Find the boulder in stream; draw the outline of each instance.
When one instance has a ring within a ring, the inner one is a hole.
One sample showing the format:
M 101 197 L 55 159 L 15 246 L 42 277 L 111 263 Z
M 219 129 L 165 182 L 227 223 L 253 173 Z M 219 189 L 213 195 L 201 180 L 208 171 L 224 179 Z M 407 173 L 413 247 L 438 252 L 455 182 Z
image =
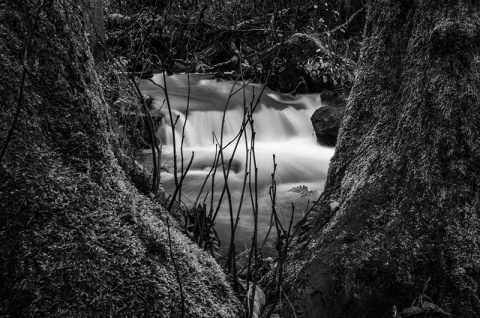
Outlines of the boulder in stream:
M 322 101 L 325 105 L 315 111 L 311 118 L 317 140 L 321 144 L 327 146 L 335 146 L 336 144 L 338 132 L 345 112 L 346 96 L 342 95 L 338 95 L 332 92 L 322 92 L 321 97 Z

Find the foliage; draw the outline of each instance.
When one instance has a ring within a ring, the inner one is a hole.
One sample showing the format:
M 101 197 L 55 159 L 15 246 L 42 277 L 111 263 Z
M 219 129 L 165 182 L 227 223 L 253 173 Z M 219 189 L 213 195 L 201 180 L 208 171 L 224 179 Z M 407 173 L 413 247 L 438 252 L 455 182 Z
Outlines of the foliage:
M 167 3 L 160 1 L 145 1 L 135 4 L 125 1 L 110 1 L 107 7 L 107 47 L 114 53 L 124 56 L 131 69 L 135 71 L 165 69 L 176 72 L 221 71 L 239 71 L 241 63 L 243 68 L 253 67 L 247 75 L 263 81 L 269 72 L 281 73 L 282 62 L 265 65 L 267 56 L 276 53 L 273 49 L 296 33 L 317 35 L 324 42 L 326 51 L 301 61 L 297 66 L 301 69 L 305 68 L 309 78 L 307 83 L 312 91 L 323 89 L 326 81 L 349 88 L 351 84 L 353 66 L 359 47 L 361 23 L 353 23 L 332 32 L 328 32 L 346 19 L 363 4 L 358 1 L 346 1 L 348 5 L 335 1 L 326 1 L 321 4 L 314 0 L 306 1 L 212 1 L 203 0 L 195 2 L 183 1 L 175 1 Z
M 299 65 L 300 68 L 304 69 L 313 82 L 315 87 L 321 87 L 331 82 L 334 86 L 339 88 L 343 86 L 347 89 L 352 86 L 354 78 L 354 71 L 356 64 L 352 58 L 356 58 L 356 56 L 349 57 L 341 52 L 339 52 L 338 43 L 330 34 L 324 35 L 325 42 L 325 50 L 319 50 L 315 56 L 310 57 Z M 355 56 L 356 51 L 352 52 Z
M 292 192 L 297 193 L 301 195 L 301 197 L 314 196 L 318 196 L 319 194 L 317 190 L 309 190 L 307 185 L 300 185 L 292 188 L 288 191 Z
M 185 226 L 187 233 L 198 246 L 210 251 L 213 255 L 213 251 L 217 251 L 221 243 L 217 233 L 214 227 L 213 219 L 207 215 L 206 206 L 205 204 L 200 204 L 196 207 L 194 207 L 186 212 L 186 224 Z
M 406 308 L 399 313 L 396 309 L 396 306 L 392 307 L 394 308 L 393 313 L 393 317 L 406 317 L 424 314 L 430 314 L 428 313 L 436 314 L 442 317 L 451 317 L 452 315 L 446 312 L 433 302 L 430 297 L 424 294 L 428 285 L 430 277 L 425 284 L 422 294 L 415 299 L 410 307 Z

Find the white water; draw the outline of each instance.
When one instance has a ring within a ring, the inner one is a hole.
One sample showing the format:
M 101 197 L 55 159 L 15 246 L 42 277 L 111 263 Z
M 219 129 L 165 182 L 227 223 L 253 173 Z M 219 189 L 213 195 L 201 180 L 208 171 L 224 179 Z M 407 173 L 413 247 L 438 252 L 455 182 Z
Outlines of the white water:
M 320 107 L 321 103 L 318 95 L 306 95 L 296 98 L 280 94 L 267 89 L 262 92 L 262 86 L 254 84 L 248 85 L 243 90 L 241 84 L 227 81 L 218 81 L 206 75 L 176 75 L 168 77 L 166 85 L 174 119 L 178 118 L 175 131 L 177 148 L 177 157 L 180 161 L 180 145 L 183 127 L 185 122 L 185 137 L 183 150 L 185 168 L 194 152 L 194 159 L 182 189 L 184 200 L 187 204 L 195 201 L 202 185 L 214 161 L 216 149 L 220 143 L 223 112 L 227 108 L 223 134 L 223 145 L 226 145 L 238 135 L 244 115 L 244 106 L 248 110 L 258 102 L 258 106 L 253 113 L 255 137 L 254 146 L 257 169 L 257 185 L 259 200 L 259 226 L 260 240 L 266 233 L 269 226 L 271 210 L 271 202 L 268 194 L 273 170 L 273 154 L 277 165 L 275 177 L 277 189 L 277 208 L 288 221 L 292 210 L 291 203 L 295 206 L 295 219 L 298 220 L 306 212 L 308 200 L 315 200 L 316 196 L 301 198 L 299 194 L 288 191 L 293 187 L 305 185 L 311 190 L 317 190 L 319 194 L 323 188 L 330 159 L 335 149 L 321 146 L 316 143 L 310 118 L 316 108 Z M 154 98 L 152 114 L 162 114 L 164 118 L 158 133 L 163 144 L 162 163 L 173 167 L 172 132 L 163 90 L 149 81 L 142 81 L 140 86 L 143 93 Z M 251 149 L 251 130 L 247 129 L 247 147 L 243 138 L 237 149 L 228 181 L 231 192 L 234 212 L 238 209 L 244 177 L 247 149 Z M 237 250 L 241 250 L 251 243 L 253 224 L 252 206 L 248 184 L 241 212 L 241 220 L 236 234 Z M 225 197 L 223 201 L 221 211 L 216 221 L 216 228 L 225 249 L 229 245 L 230 220 Z M 210 202 L 212 191 L 216 204 L 223 185 L 222 169 L 219 167 L 213 192 L 210 179 L 200 201 L 204 199 L 207 192 L 210 193 L 206 202 Z M 172 173 L 162 173 L 162 185 L 168 193 L 172 194 L 174 190 L 174 178 Z M 138 157 L 141 164 L 151 167 L 151 157 L 148 153 Z M 232 144 L 224 150 L 226 163 L 230 159 L 234 148 Z M 165 88 L 162 75 L 156 75 L 152 80 Z M 188 104 L 188 119 L 184 120 Z M 250 175 L 254 177 L 253 168 Z

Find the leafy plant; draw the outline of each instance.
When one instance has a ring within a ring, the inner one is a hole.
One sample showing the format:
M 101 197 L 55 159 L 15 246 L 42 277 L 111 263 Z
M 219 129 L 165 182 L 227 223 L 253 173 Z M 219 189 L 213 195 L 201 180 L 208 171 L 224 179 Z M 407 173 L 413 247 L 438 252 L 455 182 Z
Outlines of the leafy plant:
M 302 198 L 304 197 L 311 196 L 315 196 L 319 195 L 319 194 L 317 190 L 310 190 L 309 191 L 308 186 L 303 185 L 299 185 L 299 186 L 291 188 L 288 192 L 292 192 L 300 194 Z
M 303 68 L 310 77 L 313 82 L 320 85 L 331 83 L 336 86 L 350 86 L 354 78 L 354 72 L 355 62 L 348 58 L 340 55 L 335 52 L 338 49 L 326 46 L 324 51 L 319 51 L 316 55 L 309 58 L 298 66 L 299 68 Z
M 187 221 L 186 228 L 187 232 L 197 244 L 199 246 L 209 250 L 213 254 L 214 249 L 216 251 L 220 247 L 221 243 L 217 233 L 214 228 L 213 219 L 207 216 L 206 209 L 206 204 L 200 204 L 187 211 L 186 220 Z
M 427 313 L 434 313 L 437 315 L 444 317 L 451 317 L 452 315 L 446 312 L 433 302 L 431 298 L 424 294 L 427 288 L 431 278 L 429 277 L 425 283 L 423 289 L 422 293 L 415 299 L 411 306 L 398 313 L 396 307 L 397 306 L 393 306 L 393 317 L 407 317 Z

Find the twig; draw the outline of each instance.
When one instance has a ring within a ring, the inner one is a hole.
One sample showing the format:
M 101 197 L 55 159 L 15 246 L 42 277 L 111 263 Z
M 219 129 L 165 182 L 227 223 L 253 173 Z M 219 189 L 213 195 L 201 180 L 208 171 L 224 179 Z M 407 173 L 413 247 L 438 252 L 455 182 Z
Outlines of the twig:
M 168 238 L 170 254 L 175 271 L 177 281 L 179 285 L 179 288 L 181 300 L 181 311 L 182 317 L 185 317 L 185 297 L 183 291 L 183 286 L 180 275 L 179 270 L 174 257 L 173 252 L 171 236 L 169 220 L 169 218 L 167 214 L 166 222 L 167 226 Z
M 215 145 L 216 149 L 215 150 L 215 154 L 214 158 L 215 158 L 214 162 L 203 183 L 198 194 L 194 204 L 194 206 L 197 206 L 198 202 L 206 184 L 210 176 L 214 170 L 216 165 L 216 161 L 218 157 L 218 145 Z M 206 198 L 206 196 L 204 200 L 205 202 Z M 207 195 L 208 197 L 208 193 L 207 191 Z
M 178 170 L 177 163 L 176 143 L 175 128 L 175 124 L 173 121 L 172 109 L 171 107 L 167 86 L 166 72 L 165 69 L 162 72 L 163 77 L 164 85 L 163 89 L 165 94 L 165 98 L 167 105 L 170 120 L 172 133 L 173 154 L 174 176 L 175 186 L 177 187 L 178 186 L 178 182 L 177 171 Z M 162 63 L 163 65 L 163 60 Z
M 185 119 L 183 123 L 182 130 L 182 137 L 180 146 L 180 150 L 181 170 L 182 176 L 186 175 L 186 170 L 184 174 L 184 151 L 185 131 L 189 113 L 190 100 L 191 92 L 190 77 L 190 73 L 187 73 L 188 90 L 187 97 L 187 104 L 185 114 Z M 181 201 L 182 193 L 183 176 L 180 181 L 180 185 L 178 189 L 178 194 L 179 202 Z M 192 157 L 188 166 L 187 170 L 189 169 L 193 159 L 193 154 L 192 152 Z M 186 212 L 185 215 L 185 225 L 187 224 L 186 219 Z M 175 199 L 175 195 L 174 194 L 173 199 L 174 200 Z
M 180 180 L 175 189 L 174 193 L 167 209 L 168 209 L 169 212 L 173 206 L 174 202 L 175 202 L 175 198 L 181 189 L 183 184 L 184 179 L 186 176 L 190 168 L 194 158 L 194 152 L 192 152 L 192 155 L 185 171 L 184 173 L 182 170 L 182 174 Z M 180 197 L 179 200 L 180 202 Z
M 253 184 L 253 192 L 252 189 L 252 174 L 249 175 L 249 185 L 250 195 L 252 202 L 252 207 L 254 219 L 254 228 L 252 240 L 252 246 L 250 252 L 248 269 L 247 273 L 247 277 L 250 277 L 251 273 L 251 264 L 253 259 L 254 263 L 253 288 L 252 296 L 250 302 L 251 309 L 253 308 L 253 304 L 255 297 L 258 269 L 259 264 L 258 257 L 258 246 L 257 242 L 258 230 L 258 168 L 256 160 L 255 145 L 255 132 L 253 127 L 254 121 L 252 117 L 254 113 L 251 113 L 249 122 L 252 130 L 251 142 L 250 163 L 250 171 L 252 168 L 252 161 L 253 163 L 253 175 L 254 179 Z M 248 317 L 251 318 L 253 314 L 253 310 L 248 313 Z M 249 283 L 249 279 L 247 282 L 247 290 Z
M 326 192 L 322 192 L 319 197 L 314 203 L 312 206 L 302 218 L 301 220 L 297 222 L 297 226 L 298 225 L 295 229 L 292 235 L 293 236 L 295 236 L 296 235 L 298 230 L 300 229 L 302 224 L 304 224 L 310 214 L 314 209 L 320 202 L 321 198 L 322 200 L 325 193 Z
M 293 239 L 293 236 L 291 236 L 291 231 L 293 223 L 293 219 L 295 210 L 293 203 L 291 204 L 292 208 L 291 217 L 289 222 L 289 226 L 287 231 L 282 227 L 277 214 L 275 206 L 276 186 L 274 179 L 274 174 L 272 174 L 272 185 L 270 189 L 270 194 L 272 202 L 272 214 L 275 219 L 275 221 L 277 232 L 277 243 L 276 247 L 278 251 L 278 265 L 277 263 L 278 274 L 276 286 L 276 291 L 274 301 L 266 317 L 270 317 L 278 302 L 281 296 L 281 292 L 283 281 L 283 276 L 284 264 L 286 260 L 288 253 L 288 249 L 290 244 Z M 285 239 L 285 243 L 282 247 L 282 235 Z M 276 165 L 274 159 L 274 170 L 275 172 Z
M 113 60 L 120 68 L 124 70 L 122 73 L 125 77 L 133 86 L 133 93 L 136 94 L 139 99 L 144 113 L 147 120 L 147 126 L 150 139 L 150 144 L 152 151 L 153 170 L 152 191 L 155 194 L 158 190 L 160 185 L 161 177 L 160 173 L 161 167 L 161 145 L 158 144 L 154 129 L 155 129 L 154 123 L 146 104 L 145 99 L 135 79 L 135 72 L 129 72 L 126 67 L 115 54 L 114 55 L 104 43 L 101 43 L 104 47 L 105 52 L 111 56 Z M 148 38 L 149 37 L 144 37 L 133 61 L 133 67 L 134 69 L 141 49 L 145 44 Z M 153 18 L 149 30 L 152 30 L 155 22 Z M 159 8 L 158 6 L 152 16 L 156 16 L 158 12 Z M 98 31 L 94 26 L 94 31 L 98 33 Z M 135 123 L 136 124 L 137 117 L 136 116 Z M 143 75 L 143 69 L 141 73 Z
M 334 29 L 322 32 L 324 34 L 332 34 L 338 31 L 343 28 L 344 29 L 346 29 L 350 23 L 352 23 L 355 18 L 362 12 L 365 10 L 365 7 L 362 7 L 350 16 L 350 18 L 344 23 L 334 28 Z
M 294 316 L 294 318 L 297 318 L 297 316 L 295 312 L 295 310 L 292 304 L 288 298 L 288 297 L 285 292 L 283 288 L 281 288 L 281 291 L 284 295 L 286 300 L 290 306 L 292 310 L 292 312 Z
M 152 156 L 154 168 L 152 184 L 152 192 L 155 193 L 158 191 L 160 183 L 160 156 L 157 160 L 157 152 L 159 157 L 161 154 L 160 146 L 157 142 L 154 123 L 150 113 L 147 107 L 145 99 L 142 94 L 140 89 L 134 78 L 130 78 L 131 82 L 135 89 L 140 100 L 141 105 L 146 118 L 147 118 L 147 125 L 150 138 L 150 144 L 152 151 Z

